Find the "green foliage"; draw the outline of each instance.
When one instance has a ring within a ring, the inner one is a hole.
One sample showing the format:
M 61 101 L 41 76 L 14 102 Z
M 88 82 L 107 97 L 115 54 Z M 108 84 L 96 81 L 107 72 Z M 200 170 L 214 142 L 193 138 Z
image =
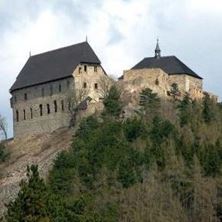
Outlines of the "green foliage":
M 157 111 L 160 106 L 160 99 L 157 94 L 158 93 L 153 93 L 151 89 L 147 88 L 143 90 L 142 91 L 140 94 L 140 106 L 141 106 L 146 110 L 155 111 L 153 110 Z
M 192 101 L 187 94 L 182 101 L 173 101 L 170 107 L 176 107 L 178 115 L 172 121 L 161 116 L 160 98 L 149 89 L 143 90 L 140 95 L 140 104 L 143 111 L 139 117 L 133 117 L 124 121 L 114 117 L 119 117 L 121 106 L 119 98 L 119 92 L 113 87 L 104 102 L 105 108 L 104 114 L 97 118 L 93 116 L 82 119 L 78 130 L 73 138 L 73 143 L 69 150 L 61 152 L 58 156 L 50 173 L 46 185 L 39 176 L 35 167 L 28 171 L 28 182 L 21 182 L 21 190 L 16 200 L 9 205 L 7 217 L 8 221 L 76 221 L 81 222 L 92 221 L 99 222 L 105 221 L 109 222 L 129 220 L 146 221 L 148 217 L 152 221 L 174 221 L 205 221 L 206 217 L 210 221 L 217 221 L 222 214 L 222 181 L 221 177 L 222 159 L 222 112 L 221 107 L 205 97 L 205 101 Z
M 131 121 L 131 119 L 127 119 L 123 126 L 124 134 L 128 141 L 132 142 L 132 141 L 136 139 L 140 136 L 141 136 L 144 130 L 145 130 L 142 121 L 136 118 L 132 119 Z
M 39 177 L 38 168 L 37 166 L 32 165 L 31 167 L 27 167 L 27 175 L 28 181 L 22 180 L 21 184 L 20 185 L 20 190 L 18 194 L 18 196 L 15 201 L 12 201 L 8 206 L 8 211 L 6 216 L 7 222 L 22 221 L 26 222 L 30 221 L 34 222 L 35 221 L 49 221 L 48 217 L 47 206 L 48 195 L 46 186 L 43 180 Z
M 9 154 L 6 150 L 5 146 L 1 143 L 0 144 L 0 163 L 5 161 L 9 156 Z
M 122 109 L 122 105 L 120 99 L 120 92 L 114 84 L 110 89 L 108 94 L 104 99 L 103 104 L 104 102 L 105 111 L 104 113 L 112 116 L 117 117 L 120 115 Z
M 191 100 L 188 95 L 188 93 L 179 104 L 178 107 L 179 111 L 180 125 L 182 126 L 186 125 L 191 122 L 190 119 L 191 121 L 192 105 Z
M 170 93 L 173 95 L 174 99 L 175 97 L 180 95 L 179 88 L 178 89 L 178 84 L 177 83 L 173 83 L 171 86 Z
M 208 94 L 206 94 L 203 100 L 203 113 L 202 111 L 203 118 L 206 123 L 210 123 L 211 121 L 215 119 L 215 111 L 214 113 L 215 106 L 215 102 L 211 99 L 210 98 Z

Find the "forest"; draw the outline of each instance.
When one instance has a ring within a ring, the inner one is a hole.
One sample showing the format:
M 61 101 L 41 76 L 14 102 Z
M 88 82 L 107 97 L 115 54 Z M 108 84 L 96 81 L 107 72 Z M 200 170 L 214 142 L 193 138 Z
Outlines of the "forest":
M 39 174 L 37 165 L 27 166 L 27 180 L 22 180 L 20 184 L 20 190 L 16 199 L 8 204 L 4 220 L 8 222 L 98 222 L 114 222 L 118 221 L 137 222 L 170 222 L 222 221 L 222 105 L 214 101 L 206 94 L 202 101 L 192 101 L 187 94 L 182 100 L 172 99 L 167 101 L 160 98 L 148 88 L 141 91 L 139 97 L 139 109 L 128 119 L 122 117 L 123 102 L 120 96 L 120 90 L 113 85 L 104 100 L 104 111 L 98 115 L 93 115 L 81 120 L 78 129 L 73 136 L 72 145 L 69 150 L 61 152 L 57 157 L 47 179 L 43 180 Z

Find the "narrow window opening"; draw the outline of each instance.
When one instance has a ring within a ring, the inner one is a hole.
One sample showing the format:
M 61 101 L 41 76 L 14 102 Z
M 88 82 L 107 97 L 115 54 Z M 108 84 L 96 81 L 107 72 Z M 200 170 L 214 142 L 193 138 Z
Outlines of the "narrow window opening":
M 23 119 L 26 120 L 26 112 L 27 111 L 23 110 Z
M 97 66 L 94 66 L 94 72 L 97 72 Z
M 59 92 L 63 91 L 62 90 L 61 84 L 59 84 Z
M 57 101 L 55 99 L 54 104 L 54 111 L 57 112 Z
M 25 93 L 24 96 L 24 100 L 27 100 L 27 93 Z
M 157 78 L 155 81 L 156 86 L 157 85 L 159 85 L 159 80 Z
M 45 95 L 45 91 L 43 87 L 41 90 L 41 94 L 43 98 Z
M 98 83 L 95 83 L 94 86 L 95 89 L 98 89 Z
M 87 88 L 87 83 L 85 81 L 83 84 L 83 88 Z
M 61 108 L 63 112 L 64 110 L 64 101 L 62 99 L 61 104 Z
M 79 67 L 79 73 L 82 73 L 82 67 Z
M 87 72 L 87 65 L 84 65 L 84 71 Z
M 50 106 L 51 105 L 47 104 L 47 114 L 50 114 Z
M 20 111 L 16 110 L 16 122 L 19 122 L 19 112 Z
M 41 103 L 39 106 L 40 112 L 40 116 L 44 115 L 43 114 L 43 108 Z
M 32 120 L 33 118 L 33 111 L 31 107 L 30 109 L 30 116 Z

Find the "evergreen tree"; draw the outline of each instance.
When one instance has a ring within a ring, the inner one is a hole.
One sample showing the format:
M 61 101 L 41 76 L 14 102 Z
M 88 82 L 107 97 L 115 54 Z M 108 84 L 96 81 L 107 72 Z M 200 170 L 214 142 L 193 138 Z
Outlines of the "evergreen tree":
M 6 218 L 7 222 L 29 222 L 50 221 L 48 214 L 47 209 L 48 194 L 46 186 L 43 180 L 43 179 L 40 178 L 38 170 L 38 166 L 34 165 L 30 166 L 32 167 L 27 167 L 27 177 L 28 181 L 22 180 L 20 184 L 20 190 L 16 199 L 13 201 L 9 203 Z
M 214 105 L 215 106 L 214 102 L 210 98 L 208 94 L 205 94 L 205 96 L 203 100 L 203 113 L 202 111 L 203 118 L 206 123 L 210 123 L 211 121 L 215 119 L 215 114 L 214 109 L 215 109 Z
M 3 162 L 8 158 L 9 154 L 6 150 L 6 149 L 3 143 L 0 142 L 0 163 Z
M 140 99 L 139 103 L 143 110 L 145 114 L 144 117 L 149 120 L 152 120 L 153 117 L 158 115 L 159 113 L 160 103 L 160 99 L 157 94 L 158 93 L 153 93 L 151 89 L 147 88 L 143 90 L 142 91 L 140 94 Z
M 180 125 L 182 126 L 186 125 L 191 122 L 190 119 L 191 121 L 192 105 L 191 100 L 188 94 L 186 94 L 182 101 L 179 103 L 178 107 L 179 111 Z
M 120 114 L 122 109 L 122 105 L 120 99 L 120 92 L 114 84 L 110 89 L 108 94 L 105 98 L 103 102 L 104 104 L 105 109 L 105 113 L 115 117 L 119 117 Z
M 174 99 L 177 98 L 175 97 L 180 95 L 180 94 L 179 90 L 178 85 L 177 83 L 173 83 L 171 86 L 170 92 Z

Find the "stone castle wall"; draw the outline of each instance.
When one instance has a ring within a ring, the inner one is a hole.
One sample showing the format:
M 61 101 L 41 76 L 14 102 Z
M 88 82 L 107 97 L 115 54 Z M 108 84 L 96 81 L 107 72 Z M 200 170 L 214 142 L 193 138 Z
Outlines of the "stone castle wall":
M 97 65 L 91 65 L 82 64 L 78 65 L 73 74 L 75 81 L 75 86 L 77 91 L 80 91 L 85 90 L 86 94 L 92 98 L 92 102 L 98 102 L 101 97 L 102 97 L 101 87 L 101 81 L 109 81 L 109 78 L 105 73 L 102 67 Z
M 143 88 L 149 88 L 153 90 L 153 92 L 158 93 L 159 96 L 163 97 L 167 97 L 173 83 L 176 83 L 180 92 L 182 97 L 185 93 L 189 93 L 190 97 L 193 99 L 200 99 L 204 96 L 202 89 L 202 80 L 193 77 L 185 74 L 181 74 L 169 75 L 159 68 L 151 69 L 143 68 L 145 69 L 130 70 L 124 71 L 123 78 L 120 82 L 124 82 L 124 90 L 129 92 L 133 94 L 140 92 Z
M 157 93 L 162 96 L 166 96 L 169 89 L 168 78 L 169 78 L 167 73 L 160 69 L 140 69 L 136 70 L 130 70 L 124 71 L 123 79 L 124 85 L 124 90 L 126 90 L 132 92 L 137 91 L 141 91 L 142 88 L 148 88 L 152 89 L 155 93 Z
M 60 80 L 31 87 L 14 91 L 12 94 L 13 120 L 14 126 L 14 136 L 17 137 L 22 136 L 27 134 L 31 134 L 47 132 L 51 132 L 57 128 L 64 127 L 69 125 L 70 115 L 68 109 L 67 93 L 74 89 L 74 83 L 73 78 L 68 78 L 66 79 Z
M 173 83 L 177 83 L 179 90 L 183 93 L 181 94 L 188 93 L 189 93 L 191 98 L 196 99 L 201 99 L 203 96 L 202 84 L 202 80 L 185 74 L 181 74 L 177 75 L 169 75 L 169 80 L 168 78 L 169 85 L 172 85 Z
M 92 99 L 92 102 L 98 101 L 101 96 L 101 90 L 100 81 L 102 77 L 109 79 L 105 74 L 101 66 L 97 65 L 81 64 L 74 71 L 72 77 L 26 88 L 13 91 L 12 94 L 11 104 L 13 109 L 13 122 L 14 136 L 17 137 L 23 136 L 29 134 L 34 134 L 54 131 L 56 129 L 63 127 L 68 127 L 70 123 L 70 118 L 71 118 L 69 109 L 70 97 L 84 91 L 83 96 L 76 102 L 80 102 L 89 95 Z M 89 110 L 90 114 L 95 109 L 90 108 Z

